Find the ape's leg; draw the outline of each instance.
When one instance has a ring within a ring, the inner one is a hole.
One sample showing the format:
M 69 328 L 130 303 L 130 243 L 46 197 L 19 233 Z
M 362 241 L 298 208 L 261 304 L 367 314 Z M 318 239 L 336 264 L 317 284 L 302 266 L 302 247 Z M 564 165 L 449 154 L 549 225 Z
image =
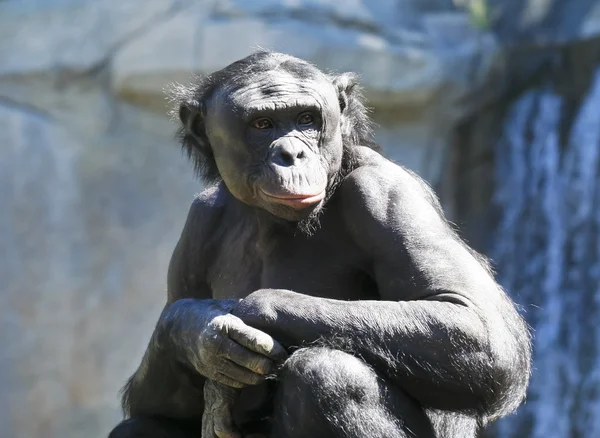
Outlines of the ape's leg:
M 178 421 L 161 418 L 141 417 L 136 417 L 123 421 L 113 429 L 108 438 L 200 438 L 201 434 L 201 426 L 197 423 L 189 424 L 184 421 Z
M 361 360 L 344 352 L 323 348 L 308 348 L 296 351 L 286 362 L 280 373 L 278 387 L 276 391 L 272 419 L 271 437 L 288 438 L 343 437 L 353 438 L 374 437 L 399 438 L 432 438 L 437 436 L 466 438 L 476 436 L 476 423 L 473 418 L 456 414 L 431 411 L 426 414 L 419 404 L 400 390 L 389 385 Z M 108 438 L 200 438 L 202 428 L 198 423 L 188 424 L 182 421 L 137 417 L 120 423 Z M 238 417 L 243 424 L 253 419 Z M 434 434 L 433 428 L 439 432 Z
M 431 438 L 435 437 L 430 421 L 419 404 L 407 396 L 403 392 L 388 385 L 367 365 L 359 359 L 351 355 L 340 351 L 323 348 L 309 348 L 296 351 L 286 362 L 280 375 L 280 382 L 275 399 L 272 438 L 335 437 L 360 438 L 367 437 L 406 438 Z

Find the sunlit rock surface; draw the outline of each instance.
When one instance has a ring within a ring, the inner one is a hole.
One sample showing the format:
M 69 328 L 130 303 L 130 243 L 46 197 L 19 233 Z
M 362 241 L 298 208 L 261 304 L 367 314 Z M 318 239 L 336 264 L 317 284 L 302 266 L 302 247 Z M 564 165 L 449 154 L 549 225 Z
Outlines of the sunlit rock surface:
M 540 312 L 531 322 L 540 325 L 539 363 L 528 411 L 498 429 L 503 436 L 523 436 L 520 431 L 535 430 L 536 436 L 547 436 L 540 419 L 553 416 L 556 430 L 599 426 L 589 419 L 599 396 L 572 392 L 563 400 L 548 385 L 556 368 L 575 389 L 595 383 L 592 367 L 598 351 L 585 347 L 591 358 L 571 363 L 567 354 L 557 363 L 550 318 L 566 307 L 592 309 L 596 290 L 591 286 L 598 255 L 591 248 L 594 211 L 598 211 L 592 172 L 595 154 L 584 146 L 598 141 L 587 129 L 595 123 L 592 109 L 578 111 L 579 128 L 567 132 L 571 170 L 551 171 L 559 154 L 539 138 L 519 133 L 515 114 L 543 104 L 545 118 L 530 116 L 551 133 L 556 129 L 556 106 L 576 98 L 555 91 L 533 90 L 512 104 L 515 83 L 524 87 L 549 58 L 538 49 L 596 35 L 600 26 L 597 3 L 587 0 L 577 2 L 577 14 L 565 15 L 567 1 L 490 1 L 487 9 L 464 5 L 486 3 L 445 0 L 299 0 L 229 1 L 207 0 L 0 0 L 0 334 L 0 437 L 103 437 L 120 418 L 117 391 L 137 366 L 164 301 L 167 264 L 193 195 L 201 189 L 173 139 L 175 126 L 166 116 L 167 104 L 163 90 L 171 81 L 188 82 L 193 74 L 201 76 L 263 47 L 306 58 L 326 70 L 359 72 L 377 124 L 377 138 L 393 159 L 415 170 L 436 186 L 450 215 L 473 232 L 473 240 L 498 259 L 501 278 L 525 306 L 533 302 L 543 310 L 547 299 L 551 313 Z M 573 350 L 578 333 L 590 336 L 593 313 L 562 315 Z M 588 269 L 579 271 L 567 270 L 560 248 L 571 240 Z M 530 195 L 535 182 L 508 177 L 513 165 L 517 174 L 530 166 L 545 184 L 542 197 Z M 488 228 L 491 196 L 502 212 L 497 225 L 509 235 L 505 242 Z M 529 276 L 517 279 L 510 254 L 517 251 L 529 260 Z M 459 146 L 453 139 L 481 135 L 487 140 L 490 132 L 498 132 L 499 143 L 465 141 Z M 494 112 L 488 131 L 472 126 L 472 116 Z M 528 246 L 527 226 L 548 237 L 541 246 Z M 515 226 L 513 222 L 534 199 L 544 205 Z M 510 53 L 524 41 L 536 41 L 518 63 Z M 582 199 L 582 207 L 568 206 L 557 218 L 548 212 L 570 199 Z M 586 88 L 578 98 L 594 109 L 597 96 Z M 577 428 L 567 418 L 566 408 L 579 413 Z M 551 187 L 560 187 L 561 197 L 551 200 Z M 530 153 L 530 149 L 547 154 L 541 162 Z M 581 170 L 574 158 L 585 157 Z M 567 296 L 561 285 L 569 277 Z M 483 190 L 472 194 L 471 185 Z
M 593 39 L 563 48 L 560 69 L 545 68 L 535 75 L 534 85 L 476 115 L 459 130 L 457 145 L 465 162 L 479 162 L 478 169 L 468 170 L 465 163 L 456 173 L 456 186 L 461 187 L 463 199 L 455 204 L 458 220 L 468 225 L 469 239 L 476 242 L 493 258 L 501 282 L 522 307 L 534 333 L 534 369 L 527 404 L 514 416 L 500 422 L 494 430 L 497 437 L 600 437 L 600 328 L 600 141 L 600 40 Z

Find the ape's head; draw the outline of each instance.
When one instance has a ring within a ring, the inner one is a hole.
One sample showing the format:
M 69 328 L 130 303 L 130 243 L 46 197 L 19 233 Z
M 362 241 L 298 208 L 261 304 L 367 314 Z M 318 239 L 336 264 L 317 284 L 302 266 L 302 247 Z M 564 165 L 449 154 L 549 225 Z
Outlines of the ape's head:
M 234 63 L 210 75 L 193 88 L 179 87 L 175 90 L 179 117 L 183 125 L 180 132 L 183 145 L 194 162 L 201 177 L 208 181 L 223 180 L 229 191 L 240 201 L 248 205 L 261 208 L 287 221 L 300 221 L 319 209 L 331 193 L 343 170 L 348 167 L 347 149 L 358 144 L 371 146 L 369 121 L 357 91 L 354 75 L 329 76 L 305 61 L 283 54 L 261 51 Z

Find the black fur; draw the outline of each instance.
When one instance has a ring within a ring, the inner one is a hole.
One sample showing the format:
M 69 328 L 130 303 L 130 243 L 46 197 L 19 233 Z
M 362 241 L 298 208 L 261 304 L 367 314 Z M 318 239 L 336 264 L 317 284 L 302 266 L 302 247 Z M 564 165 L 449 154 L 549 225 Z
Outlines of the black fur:
M 216 89 L 247 75 L 271 69 L 276 64 L 297 74 L 301 81 L 303 69 L 298 67 L 298 60 L 287 55 L 261 50 L 253 54 L 205 77 L 193 85 L 172 84 L 168 91 L 173 108 L 170 114 L 176 120 L 187 119 L 187 115 L 181 112 L 192 108 L 200 113 L 200 117 L 189 123 L 194 123 L 193 130 L 199 134 L 193 135 L 189 125 L 184 122 L 178 129 L 177 138 L 183 149 L 192 162 L 199 178 L 207 184 L 214 184 L 221 180 L 208 139 L 205 134 L 202 116 L 205 112 L 204 104 Z M 368 116 L 369 110 L 364 104 L 364 98 L 355 73 L 345 73 L 339 76 L 327 75 L 329 79 L 340 92 L 340 107 L 345 114 L 343 130 L 344 148 L 350 148 L 357 145 L 365 146 L 377 151 L 381 151 L 380 147 L 373 139 L 373 124 Z M 354 167 L 352 153 L 345 153 L 343 173 L 348 174 Z M 315 67 L 306 61 L 299 61 L 311 67 Z
M 281 438 L 326 437 L 473 438 L 490 422 L 515 410 L 524 398 L 530 374 L 531 348 L 528 328 L 507 295 L 495 281 L 488 262 L 468 246 L 450 226 L 432 189 L 418 176 L 384 158 L 372 138 L 371 124 L 354 74 L 326 75 L 304 60 L 262 50 L 204 78 L 192 87 L 174 86 L 171 94 L 181 126 L 178 136 L 200 179 L 213 185 L 195 199 L 169 267 L 168 300 L 139 369 L 124 388 L 123 403 L 127 419 L 112 432 L 111 438 L 213 437 L 215 428 Z M 264 383 L 265 370 L 277 377 Z M 290 357 L 281 365 L 285 347 Z

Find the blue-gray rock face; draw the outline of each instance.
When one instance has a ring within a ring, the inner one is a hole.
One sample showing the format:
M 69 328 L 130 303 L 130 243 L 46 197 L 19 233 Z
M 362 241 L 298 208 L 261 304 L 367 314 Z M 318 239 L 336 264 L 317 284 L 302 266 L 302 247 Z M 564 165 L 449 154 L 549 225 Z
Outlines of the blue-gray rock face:
M 494 47 L 493 38 L 470 28 L 467 16 L 453 10 L 448 2 L 394 2 L 281 1 L 115 0 L 30 0 L 0 3 L 0 290 L 0 384 L 0 421 L 3 437 L 103 437 L 120 418 L 118 390 L 138 364 L 165 299 L 166 268 L 192 198 L 200 188 L 173 141 L 175 125 L 167 119 L 164 87 L 173 81 L 188 82 L 192 74 L 206 74 L 250 53 L 257 45 L 311 59 L 325 69 L 359 71 L 378 112 L 379 138 L 395 157 L 434 181 L 439 177 L 446 137 L 461 110 L 459 100 L 471 81 L 483 81 L 491 65 L 477 45 Z M 306 11 L 309 4 L 319 13 Z
M 502 284 L 522 307 L 533 332 L 534 368 L 527 403 L 514 415 L 500 421 L 489 436 L 543 438 L 586 437 L 600 436 L 599 410 L 600 406 L 600 333 L 598 326 L 600 305 L 600 37 L 586 41 L 574 42 L 562 47 L 560 53 L 549 51 L 545 66 L 532 75 L 529 86 L 474 115 L 463 127 L 457 141 L 463 163 L 457 184 L 465 201 L 456 206 L 458 221 L 469 224 L 469 238 L 492 257 Z
M 74 134 L 46 114 L 16 106 L 0 105 L 0 195 L 2 210 L 0 214 L 0 307 L 0 330 L 2 334 L 0 364 L 2 436 L 11 437 L 102 436 L 110 423 L 118 419 L 118 390 L 138 361 L 164 300 L 165 278 L 169 255 L 182 224 L 186 207 L 198 187 L 193 182 L 187 166 L 176 150 L 165 147 L 171 141 L 169 124 L 155 117 L 153 128 L 150 120 L 137 120 L 136 109 L 123 106 L 116 109 L 114 125 L 95 138 Z
M 540 15 L 536 0 L 503 2 L 512 8 L 519 2 L 528 7 L 496 10 L 502 4 L 477 0 L 299 0 L 295 1 L 189 0 L 0 0 L 0 310 L 0 420 L 2 437 L 103 437 L 120 418 L 118 390 L 139 362 L 164 301 L 168 261 L 194 194 L 201 188 L 173 142 L 175 125 L 167 119 L 164 89 L 172 81 L 188 82 L 192 74 L 206 74 L 246 55 L 258 46 L 282 51 L 311 60 L 324 69 L 360 72 L 378 124 L 378 139 L 393 158 L 417 171 L 445 193 L 452 180 L 444 170 L 454 127 L 474 110 L 510 89 L 503 81 L 507 76 L 503 44 L 512 45 L 525 33 L 512 29 L 502 17 L 515 11 L 539 19 L 520 22 L 527 29 L 556 21 L 568 0 L 546 2 L 546 15 Z M 553 44 L 598 33 L 597 2 L 581 0 L 589 12 L 559 23 L 560 38 L 545 38 Z M 497 254 L 508 286 L 517 288 L 504 257 L 499 247 Z M 540 416 L 546 411 L 557 416 L 561 406 L 548 401 L 534 405 Z M 558 297 L 555 277 L 544 280 L 547 296 Z M 567 240 L 582 228 L 569 220 L 561 238 Z M 557 243 L 534 254 L 556 258 Z M 507 198 L 505 210 L 509 213 L 522 208 Z M 450 213 L 456 203 L 448 195 L 445 203 Z M 581 377 L 569 377 L 568 383 L 583 384 Z M 552 361 L 554 356 L 537 355 L 540 361 Z M 578 286 L 571 282 L 570 296 L 575 296 Z M 537 376 L 533 384 L 544 385 L 546 381 Z M 548 374 L 554 365 L 539 365 Z M 514 422 L 505 434 L 522 426 Z M 584 180 L 588 191 L 592 176 Z
M 528 319 L 534 330 L 535 364 L 528 404 L 513 418 L 498 425 L 499 436 L 542 438 L 549 437 L 600 437 L 600 302 L 600 67 L 591 73 L 589 88 L 577 103 L 571 122 L 567 122 L 570 102 L 555 89 L 544 87 L 529 91 L 513 104 L 507 116 L 502 137 L 496 146 L 496 169 L 497 187 L 494 201 L 501 211 L 491 253 L 500 270 L 500 278 L 504 286 L 511 291 L 527 311 Z

